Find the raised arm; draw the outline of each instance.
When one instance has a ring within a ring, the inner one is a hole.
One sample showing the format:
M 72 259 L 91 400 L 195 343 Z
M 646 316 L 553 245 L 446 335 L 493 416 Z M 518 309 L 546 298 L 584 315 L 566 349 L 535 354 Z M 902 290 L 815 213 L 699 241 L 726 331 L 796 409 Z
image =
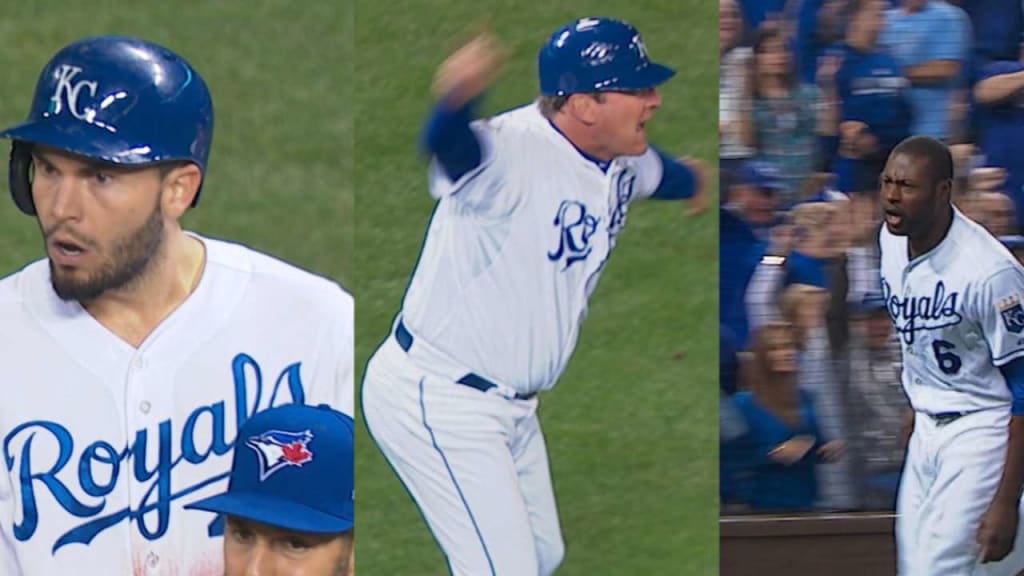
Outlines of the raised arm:
M 485 92 L 499 73 L 503 56 L 492 36 L 486 33 L 478 36 L 454 53 L 439 67 L 433 87 L 437 101 L 425 124 L 421 140 L 421 147 L 438 162 L 449 179 L 453 182 L 480 165 L 483 159 L 483 147 L 479 137 L 470 126 L 475 117 L 476 109 Z

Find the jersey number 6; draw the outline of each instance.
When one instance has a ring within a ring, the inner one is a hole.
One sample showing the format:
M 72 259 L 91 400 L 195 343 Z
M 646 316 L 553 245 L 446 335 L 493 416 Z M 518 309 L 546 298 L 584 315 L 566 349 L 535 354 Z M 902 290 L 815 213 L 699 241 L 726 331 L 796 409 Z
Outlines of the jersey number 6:
M 940 369 L 944 374 L 951 375 L 958 373 L 962 365 L 961 358 L 951 351 L 956 348 L 954 344 L 943 340 L 935 340 L 932 344 L 932 349 Z

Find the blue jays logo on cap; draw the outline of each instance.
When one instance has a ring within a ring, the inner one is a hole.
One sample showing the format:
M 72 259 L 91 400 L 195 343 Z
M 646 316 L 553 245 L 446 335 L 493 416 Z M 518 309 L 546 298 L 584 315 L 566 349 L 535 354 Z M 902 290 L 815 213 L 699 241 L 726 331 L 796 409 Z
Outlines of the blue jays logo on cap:
M 258 455 L 260 481 L 263 481 L 281 469 L 288 467 L 300 467 L 312 461 L 314 455 L 309 446 L 313 438 L 313 433 L 309 429 L 302 432 L 292 432 L 272 430 L 250 438 L 246 441 L 246 445 L 253 449 Z
M 1018 334 L 1024 331 L 1024 308 L 1021 304 L 1020 298 L 1014 295 L 999 302 L 999 308 L 1002 320 L 1007 330 L 1014 334 Z

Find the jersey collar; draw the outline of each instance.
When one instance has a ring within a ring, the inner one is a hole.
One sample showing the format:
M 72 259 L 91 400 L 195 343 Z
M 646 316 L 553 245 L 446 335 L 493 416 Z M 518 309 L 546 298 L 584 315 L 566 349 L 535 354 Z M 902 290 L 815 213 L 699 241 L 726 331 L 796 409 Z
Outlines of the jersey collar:
M 586 152 L 577 146 L 564 134 L 550 118 L 545 118 L 549 125 L 585 159 L 595 165 L 604 173 L 606 173 L 611 165 L 611 161 L 604 161 Z

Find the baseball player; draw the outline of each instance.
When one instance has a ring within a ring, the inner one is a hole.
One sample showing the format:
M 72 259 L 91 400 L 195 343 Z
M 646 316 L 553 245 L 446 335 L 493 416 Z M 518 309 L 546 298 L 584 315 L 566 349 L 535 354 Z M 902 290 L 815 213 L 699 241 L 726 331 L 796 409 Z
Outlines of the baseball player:
M 902 344 L 903 360 L 902 384 L 912 407 L 913 426 L 898 495 L 896 537 L 901 576 L 1015 575 L 1024 568 L 1024 544 L 1017 529 L 1024 474 L 1024 271 L 1007 249 L 979 225 L 964 217 L 950 202 L 953 173 L 952 157 L 947 147 L 935 139 L 916 135 L 901 142 L 893 150 L 882 173 L 881 200 L 886 222 L 880 233 L 882 290 L 885 302 Z
M 257 574 L 264 576 L 340 576 L 353 573 L 351 563 L 354 517 L 353 418 L 325 406 L 286 405 L 265 410 L 247 421 L 239 433 L 240 442 L 236 443 L 227 491 L 185 507 L 224 514 L 227 527 L 223 545 L 226 576 Z
M 337 285 L 242 246 L 183 231 L 178 219 L 198 201 L 205 177 L 214 123 L 212 101 L 204 80 L 190 64 L 164 47 L 128 37 L 95 37 L 62 48 L 41 72 L 27 121 L 0 133 L 12 142 L 9 188 L 17 207 L 38 221 L 47 256 L 0 281 L 0 433 L 4 467 L 0 477 L 0 575 L 82 574 L 209 576 L 221 574 L 221 523 L 211 522 L 207 513 L 183 511 L 183 505 L 221 490 L 228 475 L 231 449 L 243 424 L 259 411 L 281 404 L 327 403 L 346 413 L 352 413 L 352 299 Z
M 372 436 L 420 508 L 455 575 L 527 576 L 552 574 L 563 559 L 564 550 L 543 435 L 537 417 L 538 393 L 553 387 L 574 350 L 590 297 L 624 223 L 630 202 L 644 198 L 696 198 L 700 209 L 700 171 L 648 146 L 646 127 L 662 100 L 657 87 L 674 75 L 674 70 L 650 61 L 640 32 L 625 22 L 604 18 L 583 18 L 556 31 L 539 53 L 540 97 L 533 103 L 486 120 L 473 121 L 474 109 L 498 69 L 498 50 L 490 36 L 481 35 L 454 54 L 441 66 L 435 87 L 440 99 L 425 128 L 424 143 L 432 158 L 429 174 L 430 192 L 438 201 L 417 266 L 392 331 L 367 364 L 362 397 L 365 416 Z

